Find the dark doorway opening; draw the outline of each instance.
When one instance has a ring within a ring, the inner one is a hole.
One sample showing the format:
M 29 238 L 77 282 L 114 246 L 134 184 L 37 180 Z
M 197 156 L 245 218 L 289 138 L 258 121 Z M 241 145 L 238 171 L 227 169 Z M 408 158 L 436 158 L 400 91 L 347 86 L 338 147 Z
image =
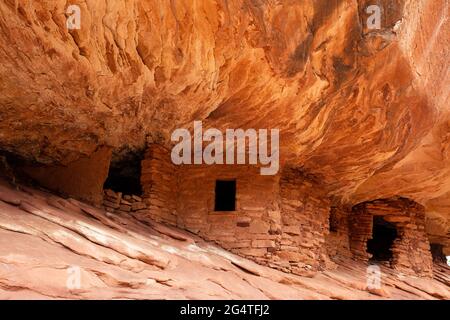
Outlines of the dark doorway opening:
M 215 206 L 214 211 L 235 211 L 236 205 L 236 180 L 217 180 L 215 187 Z
M 433 261 L 439 263 L 446 263 L 447 260 L 446 257 L 443 252 L 443 246 L 442 244 L 432 243 L 430 245 Z
M 108 176 L 104 184 L 104 189 L 110 189 L 116 192 L 121 192 L 128 195 L 142 195 L 142 189 L 140 181 L 141 175 L 141 163 L 143 156 L 143 154 L 139 152 L 131 152 L 125 154 L 123 153 L 114 155 L 110 165 Z
M 394 224 L 387 222 L 383 218 L 378 216 L 374 216 L 373 220 L 373 224 L 372 239 L 369 239 L 367 243 L 367 252 L 373 255 L 372 256 L 371 261 L 391 261 L 393 256 L 391 251 L 394 240 L 397 238 L 397 230 Z

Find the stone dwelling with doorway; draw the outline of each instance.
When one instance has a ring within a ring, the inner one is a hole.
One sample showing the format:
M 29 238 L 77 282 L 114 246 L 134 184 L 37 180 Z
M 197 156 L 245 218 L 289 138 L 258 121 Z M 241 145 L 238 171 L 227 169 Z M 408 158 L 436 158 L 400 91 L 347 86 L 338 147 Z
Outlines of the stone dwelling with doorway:
M 131 214 L 141 221 L 158 221 L 187 230 L 215 243 L 230 251 L 259 263 L 287 272 L 302 274 L 333 268 L 340 259 L 354 259 L 370 263 L 380 263 L 399 270 L 404 273 L 422 276 L 432 276 L 432 259 L 443 259 L 442 251 L 431 244 L 433 255 L 425 228 L 425 211 L 423 206 L 407 198 L 379 199 L 350 207 L 334 202 L 326 194 L 320 180 L 297 169 L 284 165 L 276 175 L 261 175 L 257 165 L 173 165 L 169 149 L 159 144 L 150 144 L 144 152 L 126 158 L 121 164 L 111 160 L 111 150 L 100 149 L 89 158 L 79 160 L 66 167 L 48 168 L 27 167 L 22 169 L 30 176 L 51 189 L 77 196 L 94 203 L 101 204 L 109 211 Z
M 145 207 L 132 213 L 142 221 L 157 220 L 190 231 L 233 252 L 262 264 L 288 272 L 302 274 L 335 267 L 334 261 L 344 258 L 351 258 L 372 263 L 381 263 L 406 273 L 427 276 L 432 276 L 432 257 L 425 229 L 424 207 L 406 198 L 384 199 L 360 204 L 351 208 L 334 204 L 325 194 L 319 180 L 295 168 L 284 166 L 277 175 L 268 176 L 260 175 L 259 167 L 248 165 L 174 165 L 170 158 L 170 150 L 158 144 L 151 144 L 142 157 L 140 180 Z

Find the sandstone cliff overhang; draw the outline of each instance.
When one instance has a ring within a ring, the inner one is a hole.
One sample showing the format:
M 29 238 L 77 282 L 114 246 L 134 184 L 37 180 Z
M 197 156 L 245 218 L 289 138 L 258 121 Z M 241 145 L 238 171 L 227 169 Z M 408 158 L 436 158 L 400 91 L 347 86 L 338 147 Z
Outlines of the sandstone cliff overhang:
M 0 2 L 0 149 L 15 156 L 41 164 L 66 165 L 93 154 L 100 146 L 112 146 L 117 157 L 125 150 L 142 150 L 149 141 L 168 144 L 170 131 L 198 119 L 215 128 L 280 128 L 282 164 L 300 168 L 321 180 L 329 197 L 350 205 L 375 199 L 404 196 L 425 205 L 428 234 L 448 248 L 450 197 L 450 170 L 449 47 L 448 1 L 407 0 L 394 2 L 387 0 L 378 1 L 383 10 L 382 30 L 372 31 L 365 26 L 367 1 L 292 1 L 281 4 L 277 2 L 240 0 L 193 3 L 186 1 L 80 1 L 82 19 L 81 30 L 67 30 L 66 25 L 66 1 L 45 1 L 8 0 Z

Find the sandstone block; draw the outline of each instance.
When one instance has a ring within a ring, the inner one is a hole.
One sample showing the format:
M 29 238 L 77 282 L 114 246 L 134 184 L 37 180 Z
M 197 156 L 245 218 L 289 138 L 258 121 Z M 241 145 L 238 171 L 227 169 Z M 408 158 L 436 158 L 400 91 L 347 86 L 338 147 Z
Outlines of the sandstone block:
M 114 191 L 109 189 L 105 189 L 104 191 L 106 195 L 107 195 L 111 197 L 115 198 L 117 197 L 115 192 Z
M 120 204 L 119 210 L 126 212 L 130 212 L 131 211 L 131 207 L 130 205 L 122 204 L 121 206 Z
M 250 226 L 249 232 L 252 233 L 268 233 L 270 228 L 270 224 L 266 222 L 256 220 L 251 223 Z
M 117 203 L 105 200 L 103 202 L 104 206 L 115 209 L 119 208 L 121 206 Z
M 272 248 L 276 246 L 275 242 L 272 240 L 254 240 L 251 242 L 251 246 L 255 248 Z
M 288 261 L 294 261 L 292 262 L 299 261 L 303 261 L 301 260 L 305 257 L 301 253 L 289 251 L 280 251 L 276 254 L 282 259 Z
M 296 226 L 293 225 L 289 226 L 284 226 L 282 227 L 282 231 L 288 234 L 295 235 L 300 235 L 300 230 L 299 226 Z
M 263 248 L 242 248 L 244 249 L 239 249 L 239 253 L 249 256 L 259 256 L 259 257 L 263 256 L 267 253 L 267 249 Z
M 143 202 L 134 202 L 136 203 L 132 203 L 131 207 L 133 211 L 135 211 L 139 210 L 144 209 L 146 208 L 146 204 Z
M 238 222 L 236 223 L 237 227 L 248 227 L 250 226 L 250 222 Z

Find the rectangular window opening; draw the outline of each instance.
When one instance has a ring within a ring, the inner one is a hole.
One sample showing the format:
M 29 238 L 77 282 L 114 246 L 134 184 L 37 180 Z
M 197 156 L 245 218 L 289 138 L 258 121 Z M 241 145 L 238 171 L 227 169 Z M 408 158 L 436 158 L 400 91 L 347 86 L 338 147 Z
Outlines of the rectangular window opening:
M 337 232 L 338 230 L 338 218 L 336 213 L 336 209 L 335 207 L 331 207 L 330 211 L 329 220 L 329 231 L 332 232 Z
M 236 180 L 216 180 L 215 191 L 215 204 L 214 211 L 236 211 Z

